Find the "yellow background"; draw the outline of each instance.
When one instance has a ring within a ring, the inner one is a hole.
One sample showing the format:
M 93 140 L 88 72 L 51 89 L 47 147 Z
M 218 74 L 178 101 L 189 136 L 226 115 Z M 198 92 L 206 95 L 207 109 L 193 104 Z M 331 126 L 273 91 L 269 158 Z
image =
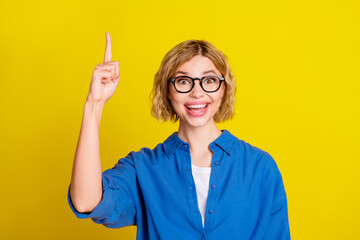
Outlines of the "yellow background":
M 204 39 L 211 42 L 228 56 L 237 81 L 236 118 L 218 126 L 222 129 L 226 128 L 239 138 L 267 151 L 274 157 L 282 173 L 288 197 L 290 227 L 292 239 L 359 239 L 360 193 L 360 127 L 360 32 L 359 1 L 304 0 L 234 1 L 218 0 L 194 1 L 73 1 L 0 1 L 0 101 L 1 211 L 1 239 L 136 239 L 136 226 L 113 230 L 86 220 L 78 220 L 67 205 L 67 191 L 86 98 L 93 68 L 103 60 L 106 30 L 112 35 L 113 59 L 121 62 L 120 86 L 103 110 L 100 131 L 100 145 L 103 170 L 111 167 L 129 152 L 146 146 L 152 148 L 177 129 L 177 124 L 158 122 L 150 116 L 149 96 L 154 75 L 165 53 L 178 43 L 188 39 Z

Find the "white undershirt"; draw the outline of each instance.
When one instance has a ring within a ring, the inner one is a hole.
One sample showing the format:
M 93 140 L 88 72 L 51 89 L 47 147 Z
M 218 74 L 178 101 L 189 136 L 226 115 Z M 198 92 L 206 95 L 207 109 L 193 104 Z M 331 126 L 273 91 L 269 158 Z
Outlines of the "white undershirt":
M 198 202 L 198 206 L 202 217 L 202 222 L 204 227 L 206 204 L 209 187 L 209 182 L 211 170 L 211 167 L 199 167 L 192 164 L 191 163 L 192 169 L 192 173 L 194 180 L 195 183 Z

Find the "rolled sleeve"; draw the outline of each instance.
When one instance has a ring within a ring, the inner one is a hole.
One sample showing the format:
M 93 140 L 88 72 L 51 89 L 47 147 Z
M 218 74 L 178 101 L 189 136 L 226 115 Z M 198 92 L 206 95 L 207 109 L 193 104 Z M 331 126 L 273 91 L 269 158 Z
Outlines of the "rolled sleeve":
M 269 189 L 272 189 L 272 193 L 273 199 L 271 203 L 269 222 L 265 235 L 263 239 L 270 240 L 276 239 L 283 240 L 287 240 L 291 239 L 290 235 L 288 215 L 288 210 L 287 197 L 285 189 L 283 182 L 282 176 L 275 162 L 272 157 L 269 155 L 272 164 L 270 178 L 268 181 L 270 184 Z
M 277 239 L 282 240 L 287 240 L 291 239 L 290 234 L 288 216 L 288 211 L 287 200 L 286 196 L 283 196 L 274 201 L 271 213 L 267 232 L 266 233 L 264 239 L 269 240 Z
M 120 159 L 118 163 L 112 168 L 102 173 L 102 183 L 103 195 L 101 201 L 92 212 L 86 213 L 81 213 L 76 210 L 72 203 L 70 193 L 70 185 L 68 192 L 68 202 L 70 207 L 77 217 L 82 219 L 87 218 L 91 218 L 95 223 L 102 224 L 107 227 L 112 228 L 119 228 L 136 224 L 136 208 L 134 199 L 137 195 L 136 176 L 134 166 L 130 157 Z

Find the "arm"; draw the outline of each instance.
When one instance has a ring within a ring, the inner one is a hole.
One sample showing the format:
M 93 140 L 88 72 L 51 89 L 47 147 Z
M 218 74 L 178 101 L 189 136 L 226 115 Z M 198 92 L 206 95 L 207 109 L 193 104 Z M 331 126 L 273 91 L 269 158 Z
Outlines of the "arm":
M 93 71 L 92 79 L 88 96 L 85 105 L 81 129 L 77 147 L 74 160 L 70 191 L 71 200 L 75 208 L 80 212 L 91 212 L 100 202 L 102 198 L 102 186 L 101 167 L 99 145 L 99 128 L 102 111 L 105 104 L 111 97 L 114 93 L 119 81 L 119 62 L 111 62 L 111 56 L 112 54 L 110 34 L 106 33 L 107 40 L 104 63 L 98 64 Z
M 273 158 L 269 155 L 273 165 L 271 177 L 268 181 L 272 190 L 272 198 L 271 208 L 269 214 L 269 220 L 267 230 L 263 239 L 266 240 L 278 239 L 281 240 L 291 240 L 289 226 L 288 211 L 287 194 L 286 194 L 282 176 Z
M 268 229 L 264 237 L 264 240 L 267 239 L 271 240 L 273 239 L 290 240 L 290 233 L 288 215 L 288 211 L 287 200 L 286 196 L 282 196 L 275 200 L 274 200 L 271 212 Z
M 84 112 L 81 129 L 73 165 L 73 169 L 71 182 L 70 193 L 74 207 L 80 212 L 91 212 L 98 204 L 102 198 L 101 161 L 100 163 L 99 140 L 99 129 L 100 119 L 103 107 L 103 105 L 92 101 L 86 101 L 84 109 Z

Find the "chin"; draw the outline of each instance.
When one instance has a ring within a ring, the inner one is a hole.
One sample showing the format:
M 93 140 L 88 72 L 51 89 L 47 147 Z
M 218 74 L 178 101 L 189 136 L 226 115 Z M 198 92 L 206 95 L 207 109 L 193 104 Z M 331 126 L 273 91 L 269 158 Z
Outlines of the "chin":
M 182 121 L 184 125 L 195 128 L 202 127 L 203 127 L 215 121 L 211 118 L 185 118 L 180 121 Z

